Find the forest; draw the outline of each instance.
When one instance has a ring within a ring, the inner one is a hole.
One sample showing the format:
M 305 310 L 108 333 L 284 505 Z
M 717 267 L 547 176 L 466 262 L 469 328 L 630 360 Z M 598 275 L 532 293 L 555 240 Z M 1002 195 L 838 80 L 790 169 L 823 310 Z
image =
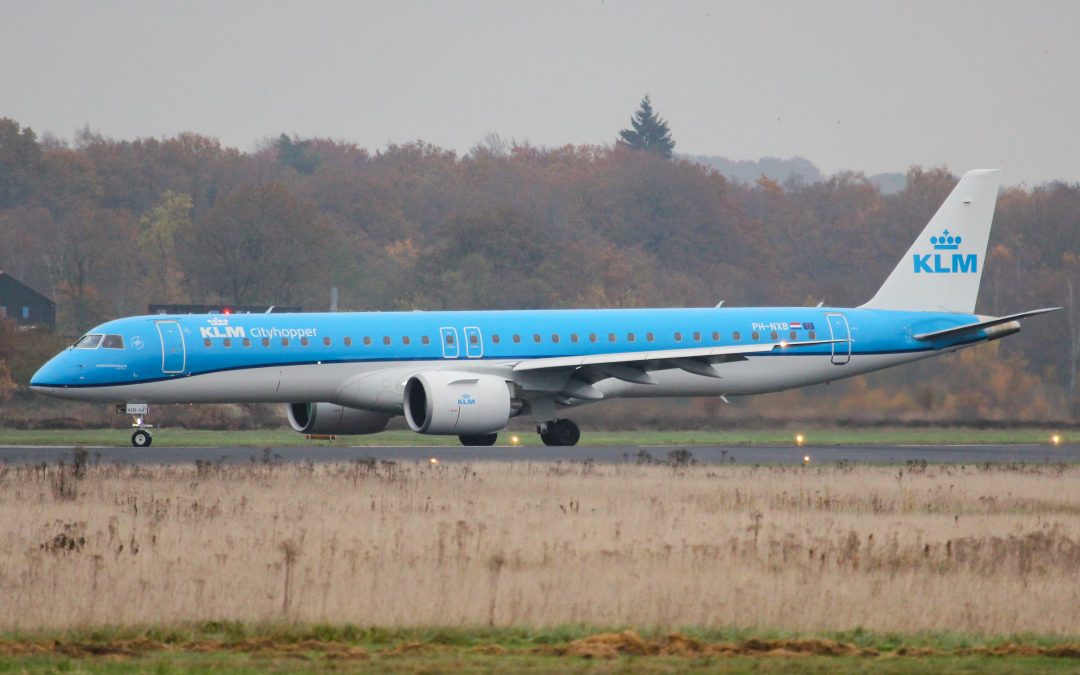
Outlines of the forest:
M 0 120 L 0 268 L 57 301 L 58 335 L 25 334 L 0 324 L 0 398 L 24 400 L 26 378 L 51 350 L 101 321 L 146 312 L 149 302 L 302 305 L 307 312 L 327 309 L 331 287 L 339 288 L 341 310 L 373 310 L 683 306 L 798 305 L 856 306 L 870 298 L 967 167 L 910 167 L 903 190 L 884 194 L 861 173 L 839 173 L 814 182 L 733 181 L 701 163 L 617 144 L 597 146 L 538 147 L 489 135 L 463 155 L 419 140 L 370 150 L 339 140 L 281 135 L 246 153 L 194 132 L 160 138 L 112 139 L 85 129 L 68 142 L 5 118 Z M 1058 305 L 1065 310 L 1026 322 L 1021 335 L 955 355 L 842 383 L 763 397 L 728 408 L 714 401 L 624 405 L 626 418 L 662 421 L 690 415 L 705 425 L 742 418 L 941 421 L 1076 422 L 1080 414 L 1077 374 L 1080 359 L 1080 185 L 1057 182 L 1031 187 L 1005 187 L 999 198 L 978 307 L 980 314 L 1001 314 Z

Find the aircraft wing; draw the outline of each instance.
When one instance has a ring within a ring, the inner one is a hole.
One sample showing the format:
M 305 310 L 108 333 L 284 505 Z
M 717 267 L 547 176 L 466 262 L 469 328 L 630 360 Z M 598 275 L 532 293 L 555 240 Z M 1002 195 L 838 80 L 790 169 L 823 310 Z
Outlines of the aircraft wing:
M 780 342 L 742 345 L 684 348 L 531 359 L 518 362 L 511 368 L 519 380 L 527 380 L 532 376 L 553 375 L 562 374 L 561 385 L 554 388 L 573 398 L 593 400 L 603 397 L 591 384 L 609 377 L 640 384 L 657 384 L 650 371 L 670 369 L 680 369 L 700 376 L 719 378 L 721 374 L 715 366 L 723 363 L 746 360 L 749 356 L 845 341 L 843 340 L 812 340 L 814 341 Z

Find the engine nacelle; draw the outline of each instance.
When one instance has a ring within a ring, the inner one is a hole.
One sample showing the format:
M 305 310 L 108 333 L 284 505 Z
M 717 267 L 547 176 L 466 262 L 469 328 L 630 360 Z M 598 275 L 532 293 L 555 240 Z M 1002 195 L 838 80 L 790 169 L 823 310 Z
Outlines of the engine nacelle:
M 391 419 L 391 415 L 324 402 L 318 403 L 286 403 L 289 423 L 295 431 L 306 434 L 325 435 L 344 435 L 377 433 L 384 430 Z
M 432 370 L 419 373 L 409 378 L 404 388 L 404 412 L 407 423 L 413 431 L 428 434 L 441 434 L 476 435 L 497 432 L 505 427 L 513 411 L 509 384 L 504 378 L 492 375 L 455 371 Z

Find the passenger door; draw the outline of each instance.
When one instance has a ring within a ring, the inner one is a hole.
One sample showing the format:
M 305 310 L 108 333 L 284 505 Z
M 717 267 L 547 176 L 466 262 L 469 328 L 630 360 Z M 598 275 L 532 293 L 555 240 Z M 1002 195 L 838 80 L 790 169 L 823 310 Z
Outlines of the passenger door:
M 845 316 L 841 314 L 826 314 L 832 340 L 841 341 L 832 343 L 832 363 L 838 365 L 843 365 L 849 363 L 851 356 L 851 342 L 849 326 L 848 322 Z
M 162 345 L 162 373 L 167 374 L 178 374 L 184 372 L 186 365 L 186 346 L 182 332 L 177 321 L 157 321 L 156 325 Z

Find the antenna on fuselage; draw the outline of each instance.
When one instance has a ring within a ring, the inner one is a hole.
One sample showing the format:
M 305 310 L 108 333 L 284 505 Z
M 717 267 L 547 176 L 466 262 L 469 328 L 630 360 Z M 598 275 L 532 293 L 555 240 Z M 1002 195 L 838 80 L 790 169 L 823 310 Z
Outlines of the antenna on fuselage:
M 264 312 L 267 314 L 273 313 L 273 311 L 275 308 L 275 306 L 271 306 Z
M 722 300 L 716 305 L 715 304 L 715 308 L 721 308 L 724 304 L 724 302 L 726 301 Z

